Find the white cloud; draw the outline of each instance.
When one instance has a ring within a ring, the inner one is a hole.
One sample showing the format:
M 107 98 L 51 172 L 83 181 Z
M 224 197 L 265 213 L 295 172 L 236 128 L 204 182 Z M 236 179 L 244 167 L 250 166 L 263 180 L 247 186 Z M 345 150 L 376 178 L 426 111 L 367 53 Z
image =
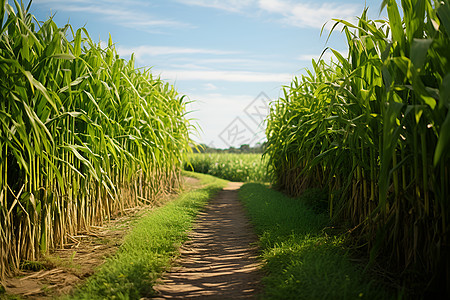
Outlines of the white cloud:
M 289 11 L 290 7 L 289 3 L 285 1 L 279 0 L 259 0 L 259 7 L 264 10 L 275 13 L 284 13 Z
M 217 90 L 218 88 L 218 87 L 211 83 L 207 83 L 203 85 L 204 89 L 210 91 Z
M 174 69 L 187 69 L 204 70 L 210 70 L 211 68 L 192 63 L 179 64 L 173 63 L 175 64 L 169 64 L 165 67 L 167 68 Z
M 250 7 L 251 5 L 255 3 L 255 0 L 176 0 L 180 3 L 187 5 L 206 7 L 218 9 L 233 12 L 241 12 L 245 9 Z
M 111 1 L 99 0 L 95 1 L 79 0 L 73 0 L 69 3 L 61 0 L 42 0 L 37 2 L 42 5 L 46 4 L 51 6 L 52 11 L 59 12 L 57 11 L 76 12 L 87 13 L 97 15 L 125 27 L 131 27 L 135 29 L 146 30 L 151 30 L 156 28 L 167 27 L 172 28 L 176 27 L 181 28 L 186 28 L 193 27 L 192 25 L 179 21 L 168 19 L 163 19 L 151 15 L 142 10 L 142 3 L 127 1 Z
M 228 65 L 233 64 L 237 64 L 241 66 L 244 65 L 260 65 L 264 63 L 267 63 L 267 61 L 253 59 L 239 58 L 213 58 L 209 59 L 198 59 L 195 61 L 199 64 L 226 64 Z
M 193 80 L 216 81 L 241 82 L 271 82 L 286 83 L 290 82 L 293 76 L 291 74 L 283 73 L 249 72 L 251 71 L 235 71 L 213 70 L 166 70 L 161 72 L 161 78 L 175 81 L 180 80 Z
M 173 55 L 188 54 L 198 54 L 221 55 L 234 54 L 238 52 L 211 49 L 197 48 L 181 47 L 159 46 L 141 45 L 143 46 L 131 47 L 124 47 L 118 46 L 117 49 L 118 53 L 123 56 L 127 56 L 135 53 L 136 59 L 141 59 L 145 56 Z
M 165 60 L 164 64 L 154 66 L 152 70 L 154 74 L 160 74 L 162 79 L 175 81 L 196 80 L 205 81 L 250 82 L 264 82 L 287 83 L 293 78 L 291 74 L 266 71 L 271 69 L 267 65 L 268 61 L 242 58 L 236 54 L 243 54 L 240 52 L 228 51 L 216 49 L 194 48 L 184 47 L 158 46 L 142 45 L 144 46 L 130 47 L 115 46 L 120 56 L 126 57 L 134 53 L 138 64 L 148 66 L 152 63 L 153 57 L 163 56 Z M 279 70 L 280 62 L 271 62 L 271 64 Z M 205 55 L 210 55 L 212 58 L 205 58 Z M 213 90 L 210 85 L 208 90 Z
M 362 6 L 345 4 L 338 2 L 329 2 L 320 4 L 316 4 L 310 1 L 280 0 L 176 0 L 180 3 L 187 5 L 192 5 L 206 7 L 238 13 L 245 13 L 246 15 L 253 16 L 257 15 L 256 12 L 264 12 L 276 16 L 277 21 L 281 16 L 281 22 L 290 26 L 305 28 L 321 28 L 326 23 L 325 29 L 330 30 L 335 22 L 331 19 L 336 18 L 348 20 L 353 20 L 355 15 L 360 13 Z
M 348 20 L 353 19 L 356 14 L 360 11 L 360 7 L 353 5 L 338 3 L 324 3 L 320 5 L 303 2 L 295 2 L 288 0 L 259 0 L 259 7 L 263 10 L 269 13 L 281 15 L 283 22 L 291 26 L 302 27 L 322 28 L 322 26 L 327 22 L 326 28 L 331 29 L 335 22 L 331 19 L 336 18 Z
M 203 56 L 174 56 L 169 58 L 171 63 L 170 67 L 174 69 L 186 68 L 193 69 L 215 69 L 238 70 L 245 70 L 260 71 L 264 72 L 268 70 L 272 72 L 285 69 L 292 69 L 292 62 L 281 59 L 278 57 L 267 54 L 239 52 L 235 55 L 213 56 L 206 58 Z

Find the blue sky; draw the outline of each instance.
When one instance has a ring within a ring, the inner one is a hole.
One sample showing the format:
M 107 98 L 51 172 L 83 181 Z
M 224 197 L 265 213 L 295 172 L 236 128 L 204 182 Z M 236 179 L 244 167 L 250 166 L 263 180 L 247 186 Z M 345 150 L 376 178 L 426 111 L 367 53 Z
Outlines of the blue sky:
M 152 67 L 153 72 L 175 85 L 180 94 L 185 94 L 194 102 L 187 107 L 192 111 L 188 116 L 195 119 L 202 131 L 192 139 L 213 146 L 223 148 L 249 142 L 253 144 L 264 139 L 264 125 L 261 121 L 263 115 L 267 114 L 267 103 L 282 95 L 282 85 L 288 85 L 294 75 L 298 75 L 311 66 L 311 59 L 319 57 L 325 47 L 329 46 L 341 52 L 346 53 L 345 36 L 338 31 L 334 32 L 330 40 L 325 44 L 329 29 L 334 23 L 331 18 L 339 18 L 351 21 L 362 13 L 365 3 L 369 8 L 369 15 L 373 18 L 384 18 L 379 15 L 381 0 L 344 0 L 338 1 L 308 0 L 69 0 L 34 0 L 30 11 L 42 22 L 52 15 L 59 27 L 69 22 L 74 28 L 85 27 L 94 41 L 107 41 L 110 33 L 121 57 L 129 58 L 131 53 L 135 53 L 138 66 Z M 321 28 L 326 22 L 324 34 L 320 36 Z

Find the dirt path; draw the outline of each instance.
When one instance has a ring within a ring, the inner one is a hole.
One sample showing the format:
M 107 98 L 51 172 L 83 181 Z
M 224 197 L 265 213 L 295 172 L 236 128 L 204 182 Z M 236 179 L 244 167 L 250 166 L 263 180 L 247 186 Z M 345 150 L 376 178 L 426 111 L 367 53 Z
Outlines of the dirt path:
M 259 291 L 261 274 L 255 246 L 257 239 L 249 223 L 242 206 L 237 197 L 237 191 L 242 184 L 238 183 L 229 183 L 208 205 L 205 211 L 200 214 L 193 231 L 190 235 L 190 240 L 181 247 L 181 256 L 175 268 L 165 276 L 162 284 L 155 286 L 155 290 L 160 293 L 156 299 L 184 299 L 188 298 L 215 299 L 231 299 L 254 298 Z

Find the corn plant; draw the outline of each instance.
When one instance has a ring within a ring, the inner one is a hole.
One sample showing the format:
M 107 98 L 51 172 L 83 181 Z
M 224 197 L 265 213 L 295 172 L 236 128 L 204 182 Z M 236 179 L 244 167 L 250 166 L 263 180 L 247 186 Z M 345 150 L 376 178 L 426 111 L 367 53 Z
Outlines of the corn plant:
M 395 0 L 385 0 L 382 6 L 388 12 L 388 20 L 368 21 L 366 9 L 356 25 L 343 20 L 335 20 L 347 38 L 349 53 L 347 58 L 332 49 L 336 59 L 329 66 L 322 61 L 313 62 L 314 70 L 301 78 L 295 78 L 289 87 L 284 88 L 285 96 L 273 104 L 268 121 L 267 133 L 268 143 L 266 154 L 272 167 L 272 181 L 281 188 L 296 196 L 306 188 L 316 185 L 328 187 L 330 212 L 335 219 L 346 223 L 362 244 L 367 245 L 372 261 L 378 256 L 388 261 L 397 270 L 420 270 L 430 286 L 449 292 L 450 262 L 447 255 L 449 247 L 449 186 L 450 108 L 449 104 L 450 86 L 450 5 L 449 1 L 401 0 L 403 20 Z
M 106 49 L 93 42 L 85 28 L 75 30 L 68 24 L 60 29 L 51 18 L 41 23 L 28 13 L 31 2 L 27 7 L 14 0 L 14 7 L 2 0 L 0 4 L 0 242 L 0 279 L 18 268 L 22 260 L 34 260 L 42 253 L 54 247 L 61 247 L 71 241 L 71 237 L 81 231 L 88 231 L 91 225 L 99 224 L 129 207 L 152 204 L 159 195 L 172 192 L 179 186 L 180 171 L 186 152 L 190 151 L 188 134 L 191 128 L 185 117 L 185 102 L 170 85 L 153 76 L 148 69 L 135 69 L 133 56 L 128 62 L 118 56 L 111 38 Z

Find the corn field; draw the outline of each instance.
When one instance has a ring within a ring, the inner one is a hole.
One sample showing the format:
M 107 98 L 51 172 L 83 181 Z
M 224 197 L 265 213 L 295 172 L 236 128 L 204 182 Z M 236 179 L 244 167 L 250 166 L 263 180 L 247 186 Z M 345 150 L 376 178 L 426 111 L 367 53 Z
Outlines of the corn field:
M 185 102 L 170 85 L 153 76 L 148 69 L 135 69 L 133 56 L 129 61 L 119 58 L 111 38 L 106 49 L 93 42 L 85 28 L 74 30 L 69 24 L 59 29 L 51 18 L 44 22 L 38 22 L 25 6 L 15 1 L 12 7 L 7 0 L 0 0 L 0 6 L 0 188 L 0 279 L 18 268 L 23 260 L 34 260 L 42 253 L 56 247 L 62 247 L 79 231 L 89 231 L 89 226 L 99 224 L 127 208 L 145 204 L 152 204 L 156 196 L 172 191 L 178 187 L 182 162 L 189 147 L 190 126 L 185 117 Z
M 412 0 L 401 0 L 401 7 L 393 0 L 384 0 L 381 8 L 387 10 L 388 20 L 368 20 L 366 8 L 356 25 L 343 20 L 337 20 L 332 32 L 340 28 L 347 39 L 349 52 L 347 57 L 332 49 L 324 49 L 334 53 L 335 62 L 313 61 L 313 68 L 304 75 L 294 78 L 290 86 L 284 88 L 284 96 L 272 104 L 266 133 L 268 140 L 266 154 L 269 159 L 272 181 L 276 186 L 292 195 L 297 195 L 309 187 L 327 187 L 329 192 L 329 206 L 332 217 L 347 224 L 361 245 L 367 246 L 372 262 L 376 258 L 385 261 L 406 278 L 416 270 L 429 287 L 450 292 L 449 196 L 450 182 L 449 166 L 450 134 L 450 1 Z
M 267 182 L 268 178 L 266 170 L 266 161 L 262 159 L 261 154 L 247 153 L 193 153 L 188 155 L 187 160 L 184 164 L 184 170 L 207 174 L 227 180 L 239 182 Z

